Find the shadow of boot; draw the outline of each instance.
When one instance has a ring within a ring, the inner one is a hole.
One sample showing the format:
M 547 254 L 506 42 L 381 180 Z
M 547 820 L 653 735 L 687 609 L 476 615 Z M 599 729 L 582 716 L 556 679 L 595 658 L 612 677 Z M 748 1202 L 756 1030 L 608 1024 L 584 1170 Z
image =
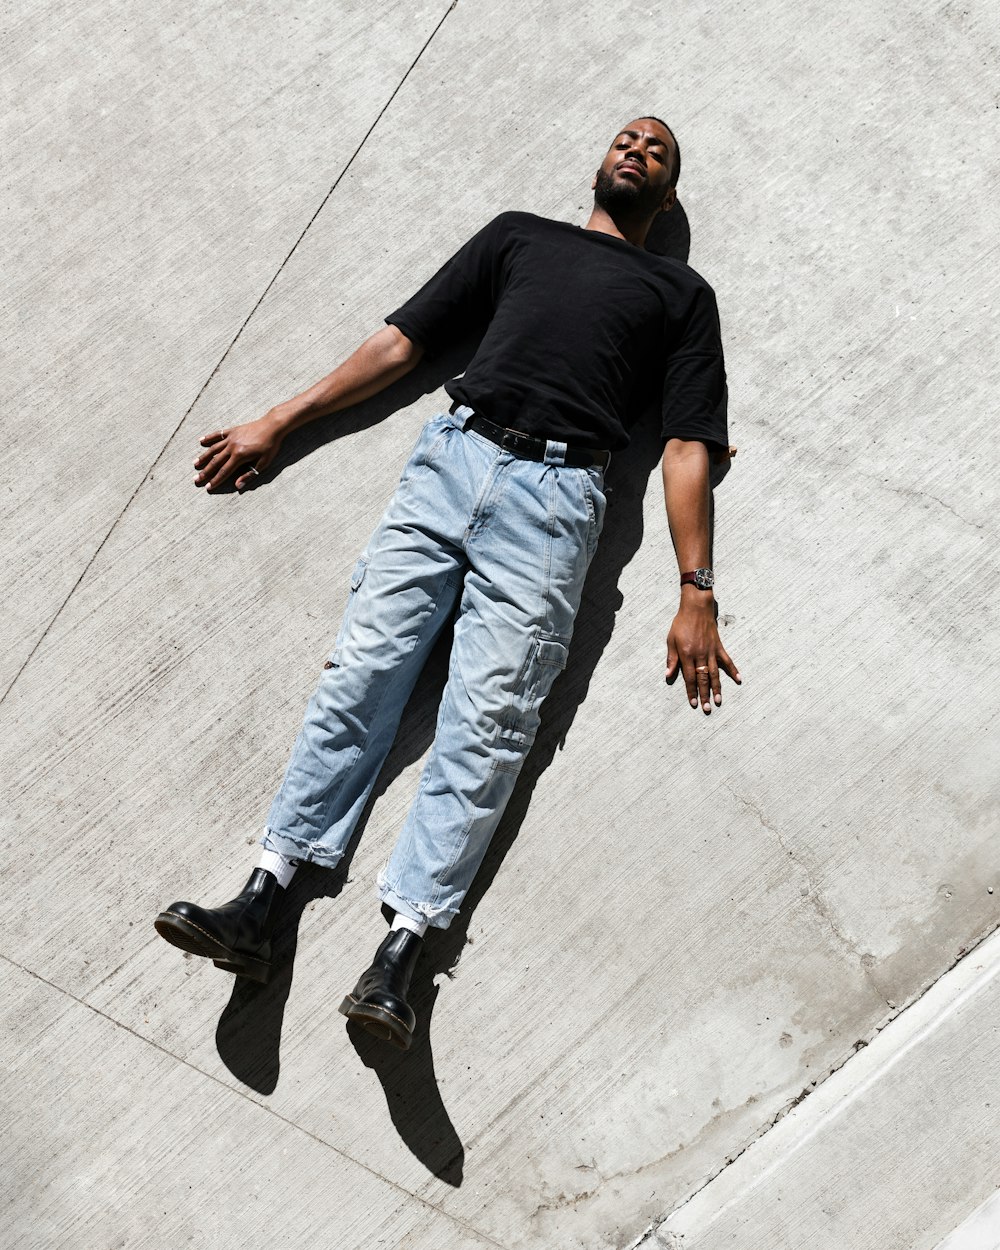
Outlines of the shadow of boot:
M 463 1183 L 464 1147 L 445 1108 L 436 1077 L 430 1035 L 430 1024 L 439 989 L 433 979 L 435 968 L 441 962 L 428 957 L 426 949 L 417 965 L 407 998 L 416 1015 L 416 1025 L 410 1049 L 404 1052 L 375 1038 L 354 1022 L 347 1021 L 348 1036 L 361 1061 L 375 1074 L 381 1085 L 391 1119 L 404 1144 L 434 1176 L 457 1188 Z M 432 943 L 438 935 L 432 929 L 424 940 Z
M 271 1094 L 276 1087 L 280 1071 L 280 1040 L 285 1006 L 291 988 L 299 925 L 304 909 L 318 898 L 335 898 L 342 890 L 346 875 L 344 862 L 333 872 L 306 864 L 300 867 L 288 888 L 272 939 L 272 972 L 268 984 L 261 984 L 244 977 L 235 977 L 232 995 L 219 1020 L 216 1031 L 217 1052 L 228 1070 L 241 1082 L 261 1094 Z

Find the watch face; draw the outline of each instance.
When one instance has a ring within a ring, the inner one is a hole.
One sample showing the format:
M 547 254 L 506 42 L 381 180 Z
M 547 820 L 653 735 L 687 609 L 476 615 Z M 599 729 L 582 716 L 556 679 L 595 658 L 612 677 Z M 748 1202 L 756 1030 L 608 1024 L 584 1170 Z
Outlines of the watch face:
M 694 571 L 694 581 L 696 586 L 701 589 L 707 590 L 713 588 L 715 582 L 714 573 L 711 569 L 703 568 L 699 568 Z

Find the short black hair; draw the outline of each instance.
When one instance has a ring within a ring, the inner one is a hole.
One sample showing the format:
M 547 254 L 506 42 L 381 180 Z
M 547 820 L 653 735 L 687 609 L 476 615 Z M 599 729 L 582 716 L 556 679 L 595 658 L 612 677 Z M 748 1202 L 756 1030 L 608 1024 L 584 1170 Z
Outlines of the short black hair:
M 681 167 L 681 156 L 679 144 L 676 136 L 670 126 L 662 119 L 653 115 L 640 115 L 636 120 L 652 120 L 658 123 L 666 130 L 673 140 L 674 144 L 674 158 L 671 173 L 671 185 L 676 185 L 680 175 Z

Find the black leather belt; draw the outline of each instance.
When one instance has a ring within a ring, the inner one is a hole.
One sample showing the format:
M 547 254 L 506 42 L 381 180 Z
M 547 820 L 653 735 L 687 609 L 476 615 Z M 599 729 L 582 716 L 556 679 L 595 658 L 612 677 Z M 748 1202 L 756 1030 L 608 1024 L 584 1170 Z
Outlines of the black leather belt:
M 521 432 L 501 427 L 475 414 L 466 420 L 464 428 L 479 433 L 502 448 L 522 458 L 544 462 L 547 441 Z M 567 447 L 563 463 L 570 467 L 587 467 L 595 465 L 605 469 L 611 460 L 611 452 L 604 450 L 595 450 Z M 449 408 L 452 415 L 461 405 L 456 402 Z

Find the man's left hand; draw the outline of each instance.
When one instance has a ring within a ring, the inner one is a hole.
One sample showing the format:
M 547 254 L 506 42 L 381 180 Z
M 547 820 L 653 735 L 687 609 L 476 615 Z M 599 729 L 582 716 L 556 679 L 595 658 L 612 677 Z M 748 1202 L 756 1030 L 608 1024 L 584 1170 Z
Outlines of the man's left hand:
M 697 591 L 703 598 L 699 600 L 686 599 L 682 593 L 681 605 L 668 633 L 666 681 L 670 685 L 682 673 L 690 705 L 695 708 L 700 705 L 706 715 L 711 713 L 713 700 L 718 707 L 722 700 L 720 668 L 737 684 L 741 684 L 741 674 L 721 643 L 715 616 L 714 596 Z

